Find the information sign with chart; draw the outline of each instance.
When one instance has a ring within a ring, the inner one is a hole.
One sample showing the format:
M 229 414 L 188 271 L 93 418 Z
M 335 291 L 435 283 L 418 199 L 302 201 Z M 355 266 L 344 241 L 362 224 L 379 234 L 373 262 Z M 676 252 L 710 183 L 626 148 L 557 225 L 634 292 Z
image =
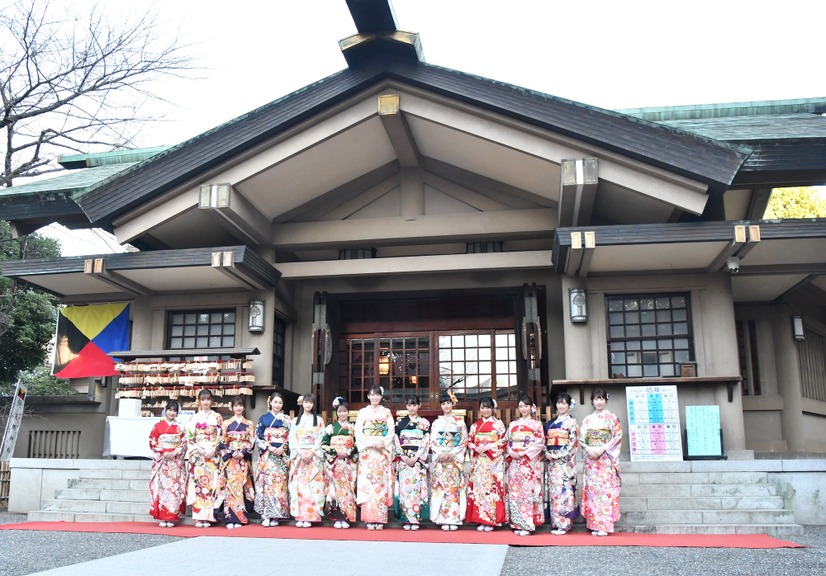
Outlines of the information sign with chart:
M 679 461 L 683 459 L 677 388 L 674 384 L 661 386 L 628 386 L 626 390 L 629 426 L 630 454 L 632 461 Z

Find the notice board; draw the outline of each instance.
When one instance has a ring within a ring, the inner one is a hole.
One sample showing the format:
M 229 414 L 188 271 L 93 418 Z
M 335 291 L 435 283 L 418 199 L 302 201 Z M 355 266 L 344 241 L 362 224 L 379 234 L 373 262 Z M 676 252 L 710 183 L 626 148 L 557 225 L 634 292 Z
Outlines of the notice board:
M 687 458 L 722 458 L 722 443 L 719 405 L 705 405 L 703 406 L 686 406 L 686 438 Z
M 664 385 L 660 386 L 628 386 L 626 392 L 629 424 L 630 452 L 631 461 L 679 461 L 683 459 L 680 420 L 676 385 Z

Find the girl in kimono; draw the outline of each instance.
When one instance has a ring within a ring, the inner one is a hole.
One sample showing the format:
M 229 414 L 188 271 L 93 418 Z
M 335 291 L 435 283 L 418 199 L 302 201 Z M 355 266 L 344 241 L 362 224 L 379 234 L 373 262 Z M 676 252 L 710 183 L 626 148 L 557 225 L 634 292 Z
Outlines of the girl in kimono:
M 464 469 L 464 461 L 467 444 L 467 430 L 464 420 L 453 415 L 453 410 L 456 400 L 454 395 L 446 392 L 440 398 L 443 415 L 439 416 L 431 426 L 432 477 L 432 489 L 430 509 L 431 521 L 441 526 L 442 530 L 457 530 L 465 518 L 467 499 L 467 480 Z
M 383 397 L 383 388 L 374 385 L 367 391 L 370 404 L 359 410 L 355 427 L 355 434 L 358 458 L 357 503 L 361 509 L 361 520 L 367 523 L 368 530 L 381 530 L 388 521 L 388 507 L 393 505 L 394 479 L 392 462 L 395 439 L 394 419 L 389 409 L 381 405 Z
M 255 432 L 253 422 L 244 418 L 245 404 L 243 396 L 236 396 L 232 400 L 233 417 L 223 423 L 224 442 L 222 446 L 223 470 L 223 486 L 222 493 L 224 521 L 228 529 L 238 528 L 248 523 L 247 512 L 252 509 L 254 501 L 254 492 L 251 474 L 251 465 L 253 448 L 255 444 Z
M 324 430 L 324 422 L 319 416 L 313 413 L 314 397 L 311 393 L 298 398 L 302 409 L 290 428 L 289 441 L 290 459 L 289 482 L 290 504 L 290 513 L 296 520 L 296 527 L 308 528 L 315 522 L 321 522 L 325 498 L 325 483 L 323 467 L 323 454 L 321 443 Z
M 519 418 L 510 424 L 507 434 L 507 454 L 508 466 L 507 495 L 507 508 L 511 526 L 518 536 L 527 536 L 535 530 L 536 526 L 544 523 L 544 514 L 542 502 L 542 494 L 544 435 L 541 423 L 534 416 L 536 408 L 529 396 L 522 396 L 518 404 Z
M 259 451 L 255 487 L 255 511 L 261 515 L 263 526 L 278 526 L 279 521 L 288 520 L 290 513 L 290 504 L 288 490 L 289 462 L 288 451 L 288 441 L 291 418 L 283 413 L 283 398 L 279 392 L 273 392 L 268 399 L 269 411 L 260 417 L 257 428 L 257 443 Z
M 179 412 L 179 403 L 174 400 L 169 400 L 166 405 L 164 418 L 155 424 L 149 435 L 149 445 L 154 457 L 149 487 L 151 500 L 150 515 L 159 522 L 160 527 L 171 527 L 185 511 L 186 477 L 185 454 L 185 431 L 175 420 Z
M 198 393 L 199 410 L 189 421 L 186 428 L 187 446 L 187 460 L 189 464 L 189 476 L 187 496 L 187 504 L 191 505 L 193 518 L 196 527 L 204 528 L 216 521 L 215 508 L 220 504 L 218 498 L 221 476 L 221 463 L 218 451 L 223 435 L 223 420 L 220 414 L 212 410 L 213 396 L 209 390 L 203 389 Z
M 590 396 L 595 411 L 584 418 L 580 430 L 580 441 L 585 457 L 583 468 L 583 482 L 582 513 L 586 520 L 587 528 L 592 531 L 592 535 L 603 537 L 614 531 L 614 523 L 620 519 L 619 497 L 621 484 L 619 469 L 619 461 L 622 436 L 622 429 L 618 418 L 606 409 L 608 395 L 602 388 L 593 390 Z
M 350 528 L 350 523 L 355 522 L 357 509 L 355 495 L 355 488 L 357 469 L 356 459 L 357 455 L 354 436 L 354 427 L 349 421 L 349 406 L 340 396 L 333 401 L 333 407 L 336 412 L 337 420 L 326 427 L 322 441 L 322 446 L 325 453 L 326 463 L 325 469 L 327 490 L 326 495 L 326 505 L 329 509 L 327 516 L 333 520 L 335 528 Z
M 576 420 L 568 413 L 574 404 L 570 395 L 562 392 L 556 400 L 557 417 L 545 426 L 546 468 L 545 496 L 546 518 L 553 528 L 551 532 L 556 535 L 564 535 L 571 529 L 573 522 L 580 513 L 576 498 L 577 481 L 576 468 L 577 437 L 578 433 Z
M 403 522 L 404 530 L 418 530 L 422 519 L 429 517 L 428 500 L 428 457 L 430 437 L 429 435 L 430 423 L 418 414 L 421 402 L 417 395 L 408 395 L 405 400 L 408 414 L 398 422 L 396 428 L 397 478 L 394 499 L 395 516 Z
M 478 524 L 477 531 L 491 531 L 506 521 L 504 488 L 506 428 L 501 420 L 495 417 L 496 401 L 490 397 L 481 397 L 480 404 L 481 418 L 472 424 L 469 434 L 468 449 L 471 460 L 471 467 L 468 492 L 468 504 L 466 521 Z

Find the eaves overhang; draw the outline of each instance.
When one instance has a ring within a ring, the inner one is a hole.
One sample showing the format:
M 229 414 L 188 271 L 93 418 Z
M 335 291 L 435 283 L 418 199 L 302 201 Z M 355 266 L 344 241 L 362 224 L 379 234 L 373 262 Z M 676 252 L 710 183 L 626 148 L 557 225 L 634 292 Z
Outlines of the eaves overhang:
M 268 289 L 277 286 L 281 275 L 277 269 L 245 245 L 177 250 L 166 250 L 74 257 L 9 261 L 2 262 L 2 274 L 49 292 L 62 299 L 82 298 L 90 301 L 115 297 L 130 297 L 151 295 L 225 291 L 248 291 Z
M 742 301 L 773 301 L 799 285 L 812 282 L 826 274 L 826 218 L 774 221 L 730 221 L 557 228 L 554 233 L 552 265 L 556 272 L 571 277 L 590 278 L 647 274 L 703 273 L 727 273 L 731 275 L 735 299 Z

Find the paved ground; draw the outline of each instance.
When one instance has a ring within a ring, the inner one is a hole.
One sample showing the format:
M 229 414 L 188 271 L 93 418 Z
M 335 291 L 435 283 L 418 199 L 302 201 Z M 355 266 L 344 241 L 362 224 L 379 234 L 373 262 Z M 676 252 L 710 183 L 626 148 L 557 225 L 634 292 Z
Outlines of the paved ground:
M 285 569 L 294 574 L 333 574 L 337 575 L 396 572 L 405 564 L 420 573 L 448 576 L 555 576 L 563 572 L 601 576 L 672 576 L 723 575 L 822 576 L 826 571 L 826 527 L 809 527 L 795 542 L 810 547 L 802 549 L 754 550 L 728 549 L 609 547 L 589 547 L 551 548 L 429 544 L 397 544 L 366 542 L 319 542 L 205 537 L 192 539 L 152 535 L 17 531 L 0 531 L 0 576 L 19 576 L 47 571 L 50 576 L 93 576 L 99 574 L 137 575 L 142 576 L 163 566 L 163 571 L 181 576 L 190 574 L 201 576 L 207 571 L 231 570 L 231 549 L 249 562 L 246 571 L 261 576 L 283 573 Z M 25 522 L 25 516 L 0 512 L 0 523 Z M 211 556 L 216 566 L 196 559 Z M 272 571 L 266 569 L 266 558 L 272 558 Z

